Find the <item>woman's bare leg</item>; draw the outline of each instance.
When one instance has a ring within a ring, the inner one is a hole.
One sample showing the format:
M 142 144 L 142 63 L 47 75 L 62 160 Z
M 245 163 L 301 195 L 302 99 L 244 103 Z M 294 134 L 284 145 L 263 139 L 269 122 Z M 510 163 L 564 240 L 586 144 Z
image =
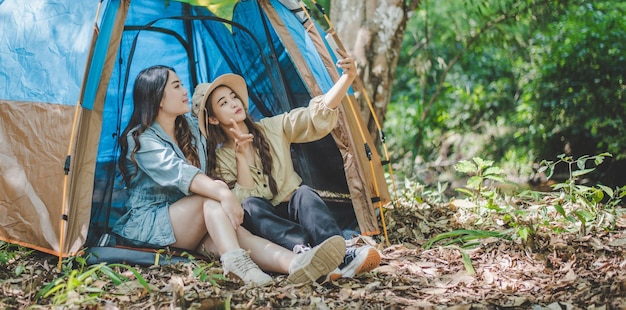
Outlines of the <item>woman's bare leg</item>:
M 203 245 L 207 251 L 216 252 L 220 255 L 229 251 L 240 248 L 237 236 L 232 226 L 228 217 L 221 206 L 217 201 L 197 195 L 193 195 L 184 198 L 171 205 L 169 208 L 170 219 L 176 240 L 172 246 L 186 249 L 195 250 Z M 209 238 L 206 238 L 208 233 Z
M 251 257 L 256 264 L 263 270 L 271 272 L 275 272 L 285 274 L 289 274 L 289 267 L 296 254 L 270 241 L 254 235 L 244 228 L 240 226 L 236 231 L 239 243 L 243 249 L 249 251 Z

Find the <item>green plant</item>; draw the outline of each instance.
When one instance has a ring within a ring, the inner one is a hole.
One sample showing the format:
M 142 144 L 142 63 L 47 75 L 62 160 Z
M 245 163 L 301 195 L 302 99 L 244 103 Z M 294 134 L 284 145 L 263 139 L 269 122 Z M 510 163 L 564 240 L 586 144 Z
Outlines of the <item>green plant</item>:
M 85 269 L 86 261 L 83 257 L 76 257 L 73 259 L 68 259 L 69 263 L 64 268 L 65 272 L 59 277 L 40 290 L 36 295 L 36 299 L 47 298 L 51 298 L 53 305 L 83 305 L 91 303 L 107 292 L 107 287 L 102 285 L 101 281 L 110 281 L 116 286 L 125 284 L 130 280 L 125 276 L 115 271 L 115 267 L 125 269 L 133 273 L 140 285 L 148 291 L 152 290 L 147 282 L 135 268 L 124 264 L 110 264 L 102 263 L 90 266 Z M 80 266 L 76 269 L 66 268 L 72 266 L 75 261 Z
M 475 156 L 472 160 L 473 161 L 463 160 L 453 166 L 456 171 L 470 175 L 466 185 L 467 188 L 458 188 L 457 191 L 464 193 L 470 197 L 475 198 L 483 197 L 491 200 L 495 199 L 496 191 L 490 187 L 486 187 L 485 181 L 490 180 L 501 183 L 505 183 L 504 172 L 501 168 L 494 166 L 493 167 L 494 161 L 490 160 L 485 160 Z
M 23 262 L 19 259 L 27 256 L 31 254 L 35 250 L 28 249 L 24 247 L 6 242 L 0 241 L 0 264 L 8 264 L 12 262 L 18 262 L 17 266 L 15 267 L 14 272 L 16 276 L 20 276 L 26 269 L 26 267 Z
M 504 178 L 505 174 L 503 169 L 494 165 L 494 161 L 490 160 L 485 160 L 475 156 L 472 161 L 464 160 L 458 163 L 453 167 L 459 172 L 470 175 L 465 188 L 458 188 L 457 191 L 465 194 L 473 200 L 473 208 L 470 210 L 461 210 L 467 212 L 471 212 L 474 219 L 473 226 L 487 226 L 494 225 L 498 227 L 512 228 L 506 232 L 513 237 L 518 236 L 522 241 L 527 242 L 533 239 L 536 232 L 536 221 L 532 219 L 535 215 L 526 210 L 519 205 L 520 199 L 514 199 L 501 194 L 498 189 L 498 186 L 509 182 Z
M 398 199 L 401 204 L 405 204 L 409 206 L 413 206 L 417 204 L 421 204 L 425 203 L 432 206 L 432 205 L 441 204 L 447 202 L 447 198 L 445 192 L 450 184 L 438 182 L 435 186 L 426 187 L 420 182 L 406 178 L 402 183 L 404 188 L 400 191 Z
M 27 256 L 31 254 L 34 251 L 21 246 L 1 241 L 0 240 L 0 264 L 6 264 L 19 258 Z
M 460 249 L 463 264 L 468 274 L 473 275 L 475 270 L 472 264 L 471 259 L 467 251 L 468 249 L 477 247 L 480 243 L 476 240 L 493 237 L 497 238 L 510 239 L 507 233 L 494 231 L 478 230 L 471 230 L 461 229 L 439 234 L 429 240 L 424 245 L 424 249 L 429 249 L 435 244 L 433 243 L 447 241 L 443 243 L 445 245 Z
M 568 179 L 563 182 L 557 183 L 553 185 L 554 190 L 559 191 L 561 195 L 554 207 L 560 215 L 568 221 L 575 224 L 580 221 L 580 231 L 584 236 L 588 225 L 594 224 L 600 227 L 605 226 L 606 222 L 613 223 L 615 218 L 614 208 L 625 195 L 622 188 L 618 188 L 614 191 L 612 188 L 599 184 L 592 186 L 584 185 L 579 183 L 581 177 L 594 171 L 599 165 L 603 163 L 606 157 L 611 157 L 611 153 L 603 153 L 593 156 L 585 155 L 576 159 L 571 156 L 567 156 L 564 154 L 559 155 L 557 161 L 551 161 L 545 160 L 541 162 L 541 166 L 538 172 L 546 172 L 547 177 L 551 178 L 558 164 L 567 164 Z
M 181 255 L 188 258 L 189 258 L 189 262 L 193 267 L 193 275 L 197 277 L 202 281 L 206 282 L 207 281 L 213 285 L 217 285 L 217 281 L 222 281 L 227 279 L 214 265 L 213 261 L 208 262 L 203 260 L 196 260 L 192 254 L 186 252 Z
M 462 248 L 470 248 L 476 246 L 480 244 L 476 240 L 493 237 L 499 238 L 510 239 L 506 233 L 496 231 L 478 230 L 472 230 L 462 229 L 460 230 L 456 230 L 440 234 L 428 240 L 424 245 L 424 249 L 430 249 L 434 243 L 446 240 L 448 241 L 444 243 L 445 246 L 455 244 Z

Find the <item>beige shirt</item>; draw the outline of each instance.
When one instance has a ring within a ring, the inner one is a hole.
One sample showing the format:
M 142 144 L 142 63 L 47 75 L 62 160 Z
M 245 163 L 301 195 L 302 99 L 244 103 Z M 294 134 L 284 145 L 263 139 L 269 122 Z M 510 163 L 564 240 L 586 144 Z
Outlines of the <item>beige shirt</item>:
M 266 117 L 256 123 L 269 143 L 272 160 L 272 173 L 277 184 L 278 191 L 277 195 L 273 196 L 269 187 L 268 176 L 263 174 L 260 156 L 256 152 L 254 163 L 249 165 L 255 185 L 253 188 L 244 187 L 237 183 L 232 190 L 235 195 L 240 201 L 251 196 L 260 197 L 270 200 L 273 205 L 277 205 L 283 201 L 301 184 L 302 180 L 294 169 L 291 157 L 290 144 L 316 141 L 326 136 L 337 125 L 338 113 L 337 109 L 330 109 L 323 104 L 324 100 L 323 96 L 317 96 L 311 100 L 308 107 L 296 108 L 288 112 L 271 117 Z M 221 147 L 216 150 L 217 162 L 217 173 L 223 178 L 226 183 L 231 184 L 237 180 L 237 168 L 234 148 Z

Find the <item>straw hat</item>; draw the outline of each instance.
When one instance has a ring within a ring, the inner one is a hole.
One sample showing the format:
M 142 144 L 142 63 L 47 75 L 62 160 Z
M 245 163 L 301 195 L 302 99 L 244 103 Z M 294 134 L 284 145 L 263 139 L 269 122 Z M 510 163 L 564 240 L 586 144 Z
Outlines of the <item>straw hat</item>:
M 200 130 L 206 138 L 207 134 L 205 115 L 206 112 L 205 105 L 212 92 L 219 86 L 226 86 L 232 89 L 242 102 L 246 111 L 248 110 L 248 94 L 246 82 L 240 75 L 230 73 L 224 74 L 218 77 L 212 83 L 201 83 L 197 85 L 192 96 L 192 113 L 197 116 Z

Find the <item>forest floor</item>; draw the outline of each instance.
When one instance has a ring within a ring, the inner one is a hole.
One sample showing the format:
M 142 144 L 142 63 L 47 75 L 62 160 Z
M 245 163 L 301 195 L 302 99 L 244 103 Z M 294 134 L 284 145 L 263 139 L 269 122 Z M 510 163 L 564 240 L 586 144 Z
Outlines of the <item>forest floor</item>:
M 84 280 L 71 287 L 72 279 L 79 278 L 80 273 L 69 276 L 56 268 L 57 258 L 36 252 L 16 257 L 0 266 L 0 308 L 7 309 L 243 309 L 626 309 L 626 216 L 623 209 L 616 209 L 613 230 L 597 229 L 570 232 L 553 229 L 563 225 L 558 221 L 542 225 L 526 240 L 496 236 L 477 238 L 472 242 L 458 243 L 462 236 L 434 242 L 432 238 L 442 233 L 467 229 L 479 219 L 460 212 L 468 202 L 460 200 L 432 205 L 414 203 L 387 209 L 385 216 L 389 245 L 385 241 L 383 234 L 373 237 L 359 237 L 353 241 L 376 245 L 382 256 L 382 264 L 371 272 L 329 283 L 289 285 L 284 275 L 276 275 L 274 284 L 264 288 L 248 288 L 232 280 L 222 278 L 218 260 L 213 263 L 180 263 L 167 266 L 135 267 L 152 289 L 147 290 L 133 273 L 123 270 L 118 271 L 131 280 L 116 286 L 101 277 L 91 282 Z M 36 298 L 36 294 L 58 277 L 65 279 L 56 295 L 64 296 L 61 302 L 53 297 Z M 93 298 L 85 291 L 88 286 Z M 199 267 L 206 267 L 198 274 Z M 55 303 L 63 306 L 53 307 Z

